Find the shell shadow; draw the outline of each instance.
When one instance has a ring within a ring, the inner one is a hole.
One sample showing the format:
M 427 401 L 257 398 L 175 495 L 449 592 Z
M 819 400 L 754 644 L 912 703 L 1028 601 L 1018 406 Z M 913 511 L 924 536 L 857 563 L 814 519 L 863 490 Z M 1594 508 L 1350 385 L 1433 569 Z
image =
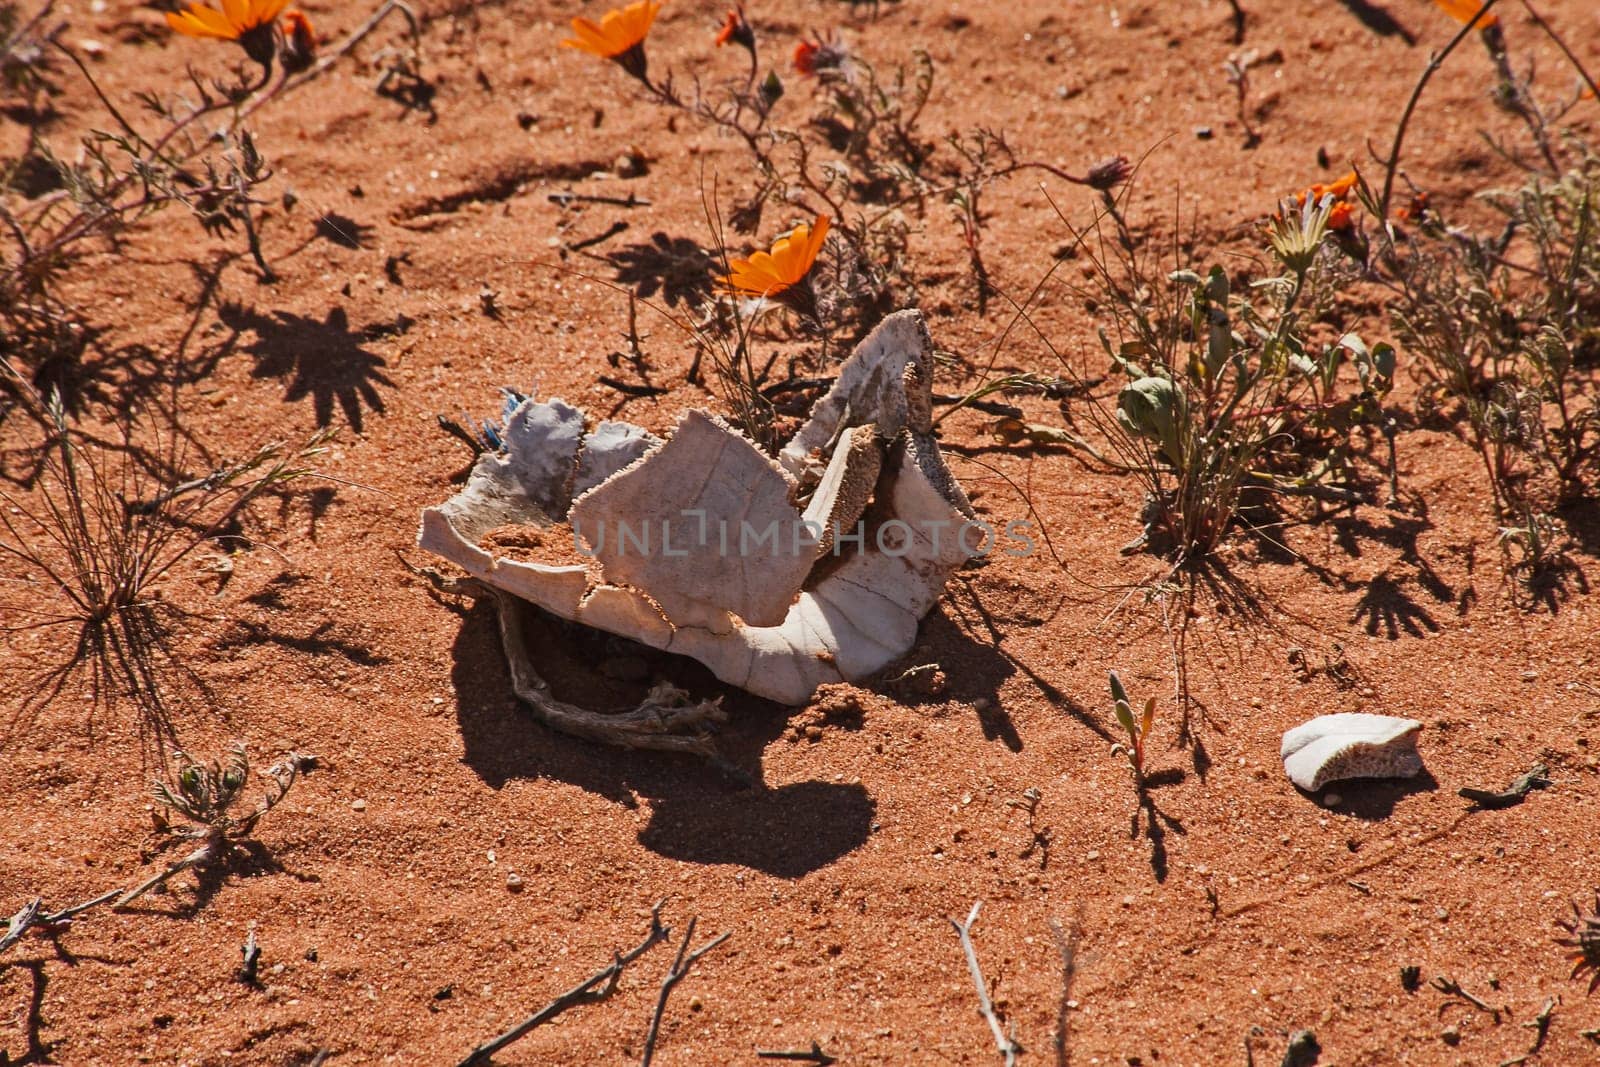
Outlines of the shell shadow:
M 1296 789 L 1308 799 L 1337 813 L 1352 816 L 1365 821 L 1377 821 L 1388 818 L 1402 799 L 1413 794 L 1436 791 L 1440 784 L 1425 767 L 1419 774 L 1410 778 L 1376 779 L 1354 779 L 1329 783 L 1319 792 L 1324 800 L 1330 794 L 1338 795 L 1339 803 L 1331 805 L 1319 803 L 1318 794 Z
M 648 802 L 652 817 L 638 839 L 650 851 L 691 862 L 740 864 L 782 877 L 798 877 L 831 863 L 866 842 L 876 805 L 862 786 L 810 781 L 770 789 L 762 784 L 762 753 L 786 728 L 792 710 L 721 683 L 699 663 L 529 610 L 526 623 L 539 670 L 558 698 L 592 708 L 623 707 L 637 702 L 657 678 L 670 681 L 699 698 L 722 696 L 729 718 L 715 738 L 720 754 L 757 784 L 740 783 L 700 760 L 668 753 L 629 751 L 591 743 L 545 728 L 513 695 L 492 605 L 481 603 L 466 610 L 453 650 L 452 676 L 467 765 L 495 790 L 513 780 L 549 778 L 573 784 L 632 809 Z

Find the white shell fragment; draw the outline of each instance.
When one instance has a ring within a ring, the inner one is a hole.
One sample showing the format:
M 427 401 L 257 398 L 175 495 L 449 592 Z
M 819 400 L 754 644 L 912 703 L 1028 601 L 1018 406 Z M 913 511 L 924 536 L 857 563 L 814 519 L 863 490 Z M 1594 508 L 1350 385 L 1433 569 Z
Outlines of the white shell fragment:
M 1421 772 L 1423 763 L 1416 749 L 1417 736 L 1423 725 L 1419 720 L 1364 713 L 1341 713 L 1320 716 L 1284 733 L 1281 754 L 1287 775 L 1298 788 L 1312 793 L 1328 782 L 1353 778 L 1389 778 L 1412 777 Z
M 937 600 L 949 575 L 976 553 L 985 538 L 964 534 L 976 513 L 944 463 L 931 429 L 932 344 L 919 311 L 891 314 L 859 345 L 800 431 L 771 459 L 716 416 L 691 410 L 665 442 L 626 422 L 588 423 L 581 412 L 559 400 L 524 400 L 506 414 L 502 450 L 481 456 L 462 492 L 423 513 L 418 543 L 483 581 L 562 617 L 698 660 L 724 681 L 780 703 L 801 704 L 822 684 L 860 680 L 905 654 L 915 641 L 920 619 Z M 479 544 L 491 531 L 506 526 L 538 527 L 541 546 L 563 537 L 590 559 L 581 566 L 570 549 L 548 563 L 514 559 Z

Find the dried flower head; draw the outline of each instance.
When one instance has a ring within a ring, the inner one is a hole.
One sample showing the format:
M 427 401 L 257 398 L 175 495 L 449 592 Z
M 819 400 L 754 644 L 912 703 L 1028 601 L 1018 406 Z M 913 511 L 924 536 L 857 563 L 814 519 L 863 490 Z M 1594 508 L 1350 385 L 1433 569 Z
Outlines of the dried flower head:
M 614 61 L 635 78 L 644 80 L 646 68 L 644 42 L 662 5 L 660 0 L 639 0 L 624 7 L 608 10 L 598 22 L 582 17 L 573 17 L 571 24 L 575 37 L 562 40 L 561 45 Z
M 235 41 L 242 46 L 251 59 L 264 66 L 270 66 L 276 51 L 275 21 L 289 0 L 221 0 L 221 11 L 194 2 L 180 12 L 166 12 L 165 17 L 170 27 L 177 32 L 192 37 Z
M 1436 5 L 1447 14 L 1463 25 L 1476 24 L 1478 28 L 1486 30 L 1499 24 L 1499 16 L 1492 13 L 1477 17 L 1485 5 L 1477 0 L 1435 0 Z
M 731 292 L 758 297 L 775 297 L 797 287 L 806 277 L 818 257 L 830 226 L 830 220 L 825 216 L 819 216 L 813 225 L 801 224 L 775 241 L 769 252 L 756 252 L 748 259 L 735 259 L 730 264 L 730 272 L 720 283 Z
M 746 19 L 742 3 L 727 12 L 722 26 L 716 36 L 715 43 L 718 48 L 730 44 L 735 44 L 753 53 L 755 46 L 755 37 L 754 30 Z
M 811 38 L 800 42 L 795 49 L 793 59 L 794 70 L 803 76 L 812 76 L 843 69 L 848 54 L 836 35 L 825 37 L 815 33 Z
M 289 9 L 283 12 L 282 20 L 285 40 L 281 55 L 285 70 L 292 73 L 308 68 L 315 59 L 316 49 L 316 36 L 307 15 L 297 9 Z
M 1585 915 L 1576 900 L 1572 904 L 1573 918 L 1557 920 L 1556 925 L 1566 931 L 1568 936 L 1557 939 L 1557 943 L 1572 950 L 1566 957 L 1575 964 L 1569 977 L 1574 979 L 1581 978 L 1585 971 L 1593 973 L 1588 990 L 1592 994 L 1600 985 L 1600 888 L 1595 893 L 1595 913 Z
M 1100 161 L 1091 167 L 1084 179 L 1085 184 L 1097 190 L 1108 191 L 1127 181 L 1133 172 L 1132 162 L 1124 155 L 1118 155 Z

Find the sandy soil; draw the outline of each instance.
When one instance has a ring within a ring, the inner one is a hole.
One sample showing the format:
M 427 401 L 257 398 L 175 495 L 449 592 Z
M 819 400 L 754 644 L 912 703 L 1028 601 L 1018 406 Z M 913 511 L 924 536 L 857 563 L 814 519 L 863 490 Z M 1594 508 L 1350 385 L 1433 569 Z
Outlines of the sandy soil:
M 419 509 L 447 497 L 471 455 L 434 425 L 436 414 L 491 416 L 506 384 L 663 429 L 709 396 L 684 380 L 691 352 L 670 324 L 640 313 L 655 398 L 630 399 L 597 381 L 626 324 L 609 252 L 705 240 L 701 175 L 735 186 L 749 178 L 739 148 L 643 102 L 615 68 L 556 46 L 567 18 L 594 5 L 523 1 L 422 9 L 436 121 L 372 92 L 373 70 L 353 61 L 260 115 L 254 128 L 276 172 L 263 238 L 277 284 L 176 213 L 154 219 L 120 255 L 96 254 L 73 282 L 103 340 L 105 380 L 169 370 L 198 471 L 265 441 L 342 428 L 321 469 L 341 481 L 255 506 L 226 582 L 203 553 L 163 584 L 164 596 L 202 616 L 176 640 L 213 700 L 184 702 L 171 726 L 196 753 L 242 738 L 261 761 L 293 747 L 323 762 L 257 830 L 260 852 L 200 890 L 188 874 L 126 913 L 94 912 L 53 940 L 31 937 L 0 966 L 0 1062 L 275 1064 L 451 1063 L 637 942 L 658 899 L 675 933 L 732 934 L 678 986 L 665 1017 L 657 1063 L 755 1063 L 756 1050 L 821 1047 L 844 1063 L 998 1063 L 949 919 L 984 901 L 973 935 L 997 1003 L 1033 1063 L 1052 1063 L 1063 974 L 1051 923 L 1078 932 L 1068 1054 L 1079 1064 L 1277 1064 L 1292 1030 L 1314 1029 L 1326 1064 L 1500 1064 L 1530 1051 L 1534 1015 L 1557 998 L 1547 1040 L 1527 1064 L 1599 1063 L 1600 998 L 1568 978 L 1553 922 L 1599 881 L 1600 611 L 1593 597 L 1600 516 L 1592 503 L 1569 514 L 1585 579 L 1533 612 L 1511 602 L 1479 462 L 1446 427 L 1407 421 L 1398 446 L 1407 512 L 1370 506 L 1280 531 L 1289 553 L 1240 536 L 1223 556 L 1230 580 L 1202 593 L 1188 633 L 1194 743 L 1180 748 L 1171 647 L 1161 610 L 1128 593 L 1162 564 L 1116 551 L 1137 533 L 1138 487 L 1062 451 L 989 448 L 981 414 L 959 414 L 941 427 L 955 469 L 988 515 L 1025 517 L 1024 486 L 1060 558 L 998 559 L 957 576 L 905 665 L 938 662 L 946 682 L 935 695 L 847 687 L 800 711 L 729 692 L 700 668 L 550 622 L 537 629 L 539 657 L 561 696 L 600 708 L 627 703 L 656 675 L 727 700 L 726 750 L 761 783 L 747 789 L 690 760 L 606 750 L 544 731 L 513 700 L 489 609 L 441 602 L 407 571 Z M 1279 5 L 1251 3 L 1245 45 L 1263 55 L 1251 92 L 1262 142 L 1247 151 L 1221 64 L 1235 47 L 1226 3 L 886 4 L 756 1 L 749 11 L 770 55 L 784 56 L 804 31 L 832 29 L 884 66 L 924 46 L 940 70 L 927 128 L 1002 127 L 1021 154 L 1079 171 L 1111 153 L 1145 154 L 1133 214 L 1154 233 L 1179 209 L 1198 256 L 1251 246 L 1275 197 L 1329 176 L 1386 134 L 1427 57 L 1456 27 L 1422 0 Z M 129 706 L 90 718 L 81 685 L 7 734 L 0 755 L 0 906 L 65 905 L 150 873 L 150 742 Z M 1419 717 L 1427 772 L 1414 782 L 1349 785 L 1331 807 L 1293 789 L 1277 759 L 1284 729 L 1335 709 Z M 1508 176 L 1476 131 L 1509 127 L 1484 99 L 1488 62 L 1472 48 L 1438 74 L 1408 142 L 1408 173 L 1448 205 Z M 1011 318 L 1002 300 L 980 313 L 947 209 L 931 204 L 911 242 L 934 340 L 955 356 L 937 389 L 971 387 Z M 626 972 L 609 1001 L 574 1010 L 505 1051 L 504 1064 L 636 1062 L 671 948 L 659 947 Z M 145 8 L 66 6 L 70 39 L 105 43 L 94 71 L 114 101 L 171 81 L 183 63 L 221 72 L 225 50 L 170 35 Z M 986 194 L 985 256 L 999 288 L 1024 294 L 1066 238 L 1035 178 L 1020 175 Z M 1142 811 L 1112 742 L 1106 669 L 1161 700 L 1151 758 L 1161 782 Z M 676 0 L 651 35 L 652 64 L 715 79 L 739 74 L 739 58 L 710 48 L 721 5 Z M 1060 295 L 1037 318 L 1077 367 L 1100 374 L 1094 315 Z M 1468 813 L 1459 786 L 1500 786 L 1542 759 L 1554 785 L 1508 810 Z M 9 636 L 0 653 L 7 702 L 62 643 L 52 631 Z M 1593 68 L 1600 65 L 1600 13 L 1572 0 L 1542 4 Z M 1519 53 L 1554 73 L 1559 57 L 1514 5 L 1504 16 Z M 68 78 L 54 139 L 99 120 L 91 96 Z M 1053 372 L 1049 355 L 1018 331 L 995 366 Z M 327 37 L 356 26 L 368 10 L 313 2 L 307 11 Z M 233 978 L 251 924 L 262 948 L 260 989 Z M 550 201 L 561 190 L 649 199 L 647 208 Z M 1050 847 L 1035 850 L 1017 800 L 1032 787 Z M 1502 1012 L 1481 1012 L 1426 985 L 1446 975 Z M 1290 666 L 1295 647 L 1316 667 L 1343 654 L 1347 680 Z M 333 213 L 357 241 L 318 238 L 315 219 Z M 1091 207 L 1087 189 L 1049 186 L 1067 211 Z M 636 179 L 609 173 L 625 152 L 648 161 Z M 792 77 L 783 107 L 809 108 L 810 88 Z M 627 229 L 581 251 L 563 250 L 621 222 Z M 1035 421 L 1059 420 L 1049 401 L 1023 400 Z M 1404 965 L 1421 967 L 1422 989 L 1401 988 Z

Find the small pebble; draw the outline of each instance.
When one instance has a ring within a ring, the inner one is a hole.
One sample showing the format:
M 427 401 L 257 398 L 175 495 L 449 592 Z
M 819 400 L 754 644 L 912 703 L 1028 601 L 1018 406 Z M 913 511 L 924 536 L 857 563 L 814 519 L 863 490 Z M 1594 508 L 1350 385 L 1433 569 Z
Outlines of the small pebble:
M 1461 1037 L 1460 1029 L 1454 1026 L 1450 1026 L 1443 1029 L 1440 1034 L 1441 1039 L 1448 1045 L 1453 1047 L 1459 1044 Z
M 514 872 L 507 874 L 506 881 L 506 888 L 513 893 L 519 893 L 523 889 L 524 883 L 522 878 Z
M 1207 126 L 1197 126 L 1194 130 L 1194 134 L 1198 139 L 1205 140 L 1209 140 L 1213 135 L 1213 131 L 1211 127 Z
M 364 799 L 357 799 L 351 802 L 351 806 L 352 810 L 359 812 L 366 810 L 367 806 L 367 801 Z
M 1330 808 L 1336 808 L 1343 800 L 1343 796 L 1335 792 L 1326 793 L 1323 799 L 1324 806 Z

